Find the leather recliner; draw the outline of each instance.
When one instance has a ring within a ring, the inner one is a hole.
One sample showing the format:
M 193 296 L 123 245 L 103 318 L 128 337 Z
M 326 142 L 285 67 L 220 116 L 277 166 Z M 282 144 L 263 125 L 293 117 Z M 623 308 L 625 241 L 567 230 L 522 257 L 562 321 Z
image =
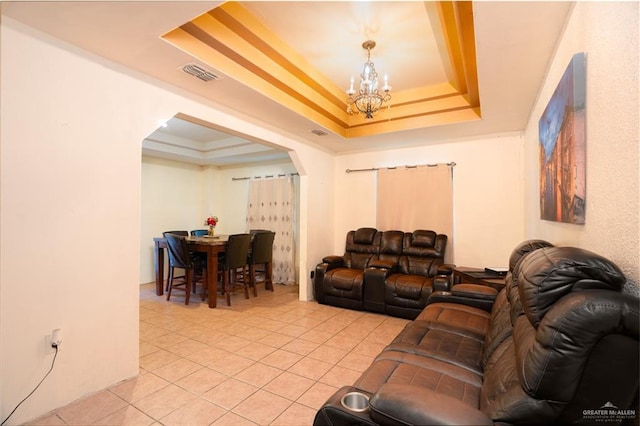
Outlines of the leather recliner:
M 372 259 L 378 258 L 380 240 L 382 233 L 373 228 L 361 228 L 355 231 L 348 231 L 346 239 L 344 256 L 326 256 L 321 264 L 316 267 L 314 279 L 314 296 L 319 303 L 328 304 L 350 309 L 363 310 L 363 292 L 364 270 Z
M 616 414 L 599 418 L 599 423 L 618 422 L 620 414 L 636 413 L 638 401 L 640 305 L 637 298 L 620 291 L 626 280 L 618 267 L 607 259 L 583 249 L 566 247 L 547 247 L 549 243 L 537 241 L 517 248 L 512 255 L 506 286 L 496 297 L 490 312 L 464 303 L 472 295 L 455 296 L 447 303 L 445 294 L 430 298 L 427 306 L 417 319 L 409 324 L 378 356 L 353 386 L 343 387 L 317 413 L 314 424 L 387 424 L 391 425 L 468 424 L 534 425 L 547 424 L 592 424 L 590 413 L 602 409 L 607 414 L 612 406 Z M 345 394 L 354 390 L 370 397 L 368 406 L 361 412 L 343 407 L 340 401 Z
M 383 260 L 372 262 L 365 272 L 365 280 L 368 288 L 383 289 L 384 293 L 382 303 L 385 314 L 410 319 L 414 319 L 425 307 L 434 287 L 434 279 L 437 275 L 450 274 L 451 267 L 443 268 L 445 251 L 447 242 L 447 236 L 428 230 L 417 230 L 412 233 L 405 233 L 403 237 L 402 249 L 392 265 Z M 372 303 L 365 298 L 365 303 Z M 445 282 L 448 282 L 448 278 L 444 278 Z M 386 236 L 386 231 L 382 237 Z

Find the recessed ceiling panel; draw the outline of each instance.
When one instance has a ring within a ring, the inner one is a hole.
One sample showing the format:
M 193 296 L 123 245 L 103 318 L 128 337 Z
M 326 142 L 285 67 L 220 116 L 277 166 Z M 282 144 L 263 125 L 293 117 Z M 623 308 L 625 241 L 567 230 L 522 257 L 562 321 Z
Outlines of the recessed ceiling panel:
M 480 111 L 477 80 L 472 6 L 470 2 L 248 2 L 228 2 L 163 35 L 165 40 L 221 72 L 333 132 L 344 137 L 356 137 L 479 119 Z M 366 39 L 374 39 L 377 44 L 370 56 L 380 74 L 388 74 L 392 87 L 390 107 L 379 112 L 371 119 L 347 113 L 345 90 L 351 76 L 357 77 L 366 58 L 366 52 L 361 46 Z M 301 29 L 296 21 L 306 22 L 306 28 Z

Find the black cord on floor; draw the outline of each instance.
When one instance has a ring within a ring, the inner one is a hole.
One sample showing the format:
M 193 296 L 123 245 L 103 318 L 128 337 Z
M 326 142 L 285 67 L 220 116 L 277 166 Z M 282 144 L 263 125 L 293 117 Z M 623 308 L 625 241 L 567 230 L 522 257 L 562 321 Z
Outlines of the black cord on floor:
M 53 369 L 58 352 L 58 347 L 54 345 L 55 351 L 55 352 L 50 369 L 34 389 L 14 408 L 5 420 L 4 419 L 0 425 L 1 426 L 3 426 L 20 406 L 21 405 L 34 393 L 48 376 L 51 372 Z

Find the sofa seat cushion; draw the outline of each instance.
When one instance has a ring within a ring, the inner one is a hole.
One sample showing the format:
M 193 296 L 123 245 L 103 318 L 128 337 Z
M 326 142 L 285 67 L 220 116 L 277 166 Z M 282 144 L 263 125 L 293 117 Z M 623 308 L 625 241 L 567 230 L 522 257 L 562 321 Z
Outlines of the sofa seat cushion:
M 360 377 L 356 382 L 354 386 L 366 392 L 375 393 L 385 383 L 404 384 L 422 387 L 459 400 L 475 408 L 479 407 L 482 382 L 481 376 L 468 370 L 437 359 L 404 352 L 390 351 L 385 351 L 376 358 L 372 364 Z
M 408 324 L 400 334 L 386 347 L 385 351 L 405 352 L 432 358 L 461 367 L 479 375 L 483 374 L 480 362 L 484 339 L 482 334 L 462 328 L 421 320 L 417 320 Z
M 465 329 L 479 334 L 485 337 L 489 329 L 491 314 L 481 309 L 456 303 L 432 303 L 425 308 L 415 320 L 424 320 L 454 327 L 458 329 Z
M 324 277 L 323 284 L 324 295 L 331 296 L 343 297 L 352 299 L 361 300 L 362 296 L 363 277 L 364 275 L 362 270 L 343 268 L 338 268 L 333 270 L 328 271 Z
M 398 305 L 407 307 L 424 308 L 427 300 L 432 291 L 433 283 L 433 278 L 418 275 L 404 274 L 393 274 L 387 278 L 385 285 L 385 301 L 387 304 Z

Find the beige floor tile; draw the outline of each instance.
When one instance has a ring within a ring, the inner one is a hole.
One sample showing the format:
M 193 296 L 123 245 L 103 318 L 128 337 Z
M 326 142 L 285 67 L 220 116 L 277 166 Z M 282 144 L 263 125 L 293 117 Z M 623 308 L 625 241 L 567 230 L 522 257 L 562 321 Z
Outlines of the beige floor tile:
M 314 327 L 315 330 L 323 331 L 328 333 L 335 334 L 339 332 L 343 329 L 344 329 L 346 325 L 339 322 L 330 322 L 326 321 Z
M 199 341 L 191 339 L 187 339 L 175 344 L 165 347 L 166 350 L 179 356 L 184 357 L 190 354 L 209 348 L 208 345 Z
M 313 386 L 304 393 L 297 401 L 299 403 L 307 406 L 313 409 L 317 410 L 321 408 L 324 404 L 339 388 L 334 386 L 329 385 L 324 383 L 316 382 Z
M 333 366 L 333 364 L 306 357 L 301 360 L 288 369 L 289 372 L 314 380 L 317 380 L 329 371 Z
M 320 382 L 334 386 L 340 388 L 340 387 L 353 384 L 360 376 L 362 374 L 360 372 L 343 367 L 339 366 L 335 366 L 330 370 L 323 376 L 319 380 Z
M 148 341 L 152 340 L 166 334 L 171 332 L 168 330 L 143 321 L 140 322 L 139 337 L 141 340 Z
M 350 351 L 359 344 L 361 340 L 355 339 L 343 334 L 337 334 L 330 339 L 324 343 L 325 345 L 345 350 Z
M 284 372 L 264 386 L 263 389 L 288 399 L 294 401 L 310 388 L 316 381 L 288 372 Z
M 253 385 L 257 387 L 261 387 L 268 383 L 284 372 L 283 371 L 274 367 L 260 363 L 255 363 L 234 376 L 237 379 Z
M 244 332 L 243 332 L 241 336 L 246 339 L 250 340 L 254 342 L 258 341 L 271 333 L 270 331 L 262 329 L 255 327 L 250 327 L 249 329 Z
M 228 379 L 228 376 L 203 366 L 202 368 L 176 382 L 177 385 L 197 395 L 200 395 L 208 391 L 219 384 Z
M 175 382 L 203 367 L 201 365 L 184 358 L 181 358 L 171 363 L 156 369 L 152 372 L 160 377 L 170 382 Z
M 227 376 L 232 376 L 242 371 L 250 366 L 255 363 L 253 360 L 240 356 L 230 353 L 216 360 L 207 366 Z
M 245 339 L 241 337 L 233 336 L 229 336 L 231 337 L 226 338 L 215 343 L 215 347 L 220 348 L 218 349 L 226 350 L 230 352 L 237 352 L 252 343 L 250 340 Z
M 164 387 L 168 386 L 170 383 L 152 373 L 146 373 L 148 374 L 143 374 L 116 385 L 110 388 L 110 391 L 129 403 L 132 403 L 153 393 Z
M 182 406 L 161 419 L 160 422 L 166 426 L 183 425 L 187 426 L 208 425 L 222 416 L 226 413 L 226 410 L 204 399 L 198 398 Z
M 277 418 L 270 425 L 279 426 L 289 426 L 312 425 L 317 411 L 301 404 L 294 403 L 290 406 Z
M 316 349 L 320 344 L 300 339 L 296 339 L 281 347 L 281 349 L 292 352 L 302 355 L 306 355 Z
M 224 415 L 213 423 L 211 426 L 254 426 L 257 424 L 253 422 L 230 411 Z
M 168 351 L 162 349 L 152 353 L 139 358 L 139 363 L 141 367 L 149 371 L 152 371 L 163 366 L 175 361 L 179 359 L 180 357 Z
M 322 323 L 324 321 L 306 316 L 298 319 L 293 323 L 296 325 L 301 326 L 309 328 L 314 328 L 318 325 Z
M 320 330 L 312 329 L 305 333 L 299 337 L 301 340 L 305 340 L 320 344 L 324 343 L 328 340 L 333 337 L 333 334 Z
M 294 337 L 298 337 L 304 334 L 308 331 L 309 331 L 309 328 L 297 325 L 289 324 L 288 324 L 277 331 L 279 332 L 279 333 L 290 336 Z
M 134 403 L 134 406 L 146 414 L 155 419 L 160 419 L 173 411 L 195 399 L 195 396 L 189 392 L 175 385 L 171 384 L 140 400 Z
M 188 326 L 180 329 L 176 331 L 178 333 L 182 335 L 190 338 L 193 339 L 205 333 L 209 329 L 201 325 L 190 325 Z
M 258 390 L 258 388 L 247 383 L 231 378 L 213 388 L 209 391 L 202 395 L 202 397 L 228 410 L 230 410 Z
M 144 341 L 141 340 L 139 343 L 139 356 L 142 356 L 150 354 L 159 350 L 161 349 L 157 346 L 151 343 Z
M 153 339 L 153 344 L 162 348 L 166 349 L 169 347 L 185 341 L 189 339 L 189 338 L 183 335 L 173 332 L 169 333 Z
M 42 425 L 66 425 L 66 423 L 56 414 L 47 414 L 31 423 L 29 424 L 41 426 Z
M 258 328 L 274 332 L 278 331 L 287 325 L 287 323 L 271 319 L 265 318 L 266 319 L 255 326 Z
M 364 371 L 369 367 L 375 357 L 371 356 L 354 353 L 353 352 L 346 355 L 337 365 L 343 367 L 360 372 Z
M 215 362 L 228 356 L 230 353 L 226 351 L 213 347 L 206 347 L 208 348 L 190 354 L 185 357 L 192 361 L 204 366 L 209 365 Z
M 276 348 L 258 342 L 254 342 L 237 351 L 237 354 L 250 359 L 256 361 L 260 360 L 270 354 L 276 350 Z
M 259 390 L 233 409 L 233 412 L 254 422 L 261 425 L 268 425 L 286 410 L 293 402 L 279 396 L 263 390 Z
M 294 337 L 288 336 L 282 334 L 276 333 L 270 333 L 270 334 L 260 339 L 259 342 L 276 348 L 280 348 L 285 345 L 294 340 Z
M 59 417 L 69 424 L 73 424 L 80 425 L 93 423 L 127 406 L 127 402 L 107 390 L 98 393 L 74 402 L 58 410 Z
M 348 352 L 347 350 L 341 349 L 335 347 L 324 345 L 319 345 L 313 352 L 309 353 L 308 357 L 333 364 L 337 364 Z
M 273 352 L 261 360 L 260 362 L 282 370 L 285 370 L 289 368 L 297 362 L 301 360 L 304 356 L 297 354 L 284 350 L 278 349 Z
M 381 353 L 383 349 L 387 346 L 382 344 L 368 341 L 364 341 L 360 342 L 357 346 L 353 348 L 351 352 L 374 357 Z
M 125 425 L 138 426 L 151 425 L 154 421 L 154 420 L 133 406 L 130 405 L 106 417 L 95 423 L 98 425 Z

